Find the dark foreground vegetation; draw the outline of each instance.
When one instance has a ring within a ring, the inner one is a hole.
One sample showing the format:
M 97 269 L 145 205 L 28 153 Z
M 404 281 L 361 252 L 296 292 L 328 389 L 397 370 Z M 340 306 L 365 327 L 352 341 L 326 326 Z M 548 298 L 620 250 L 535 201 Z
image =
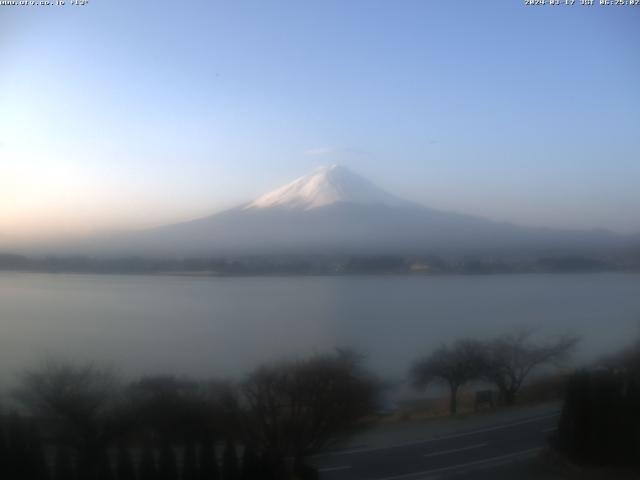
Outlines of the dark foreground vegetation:
M 558 431 L 553 441 L 555 448 L 575 464 L 608 467 L 629 468 L 637 471 L 640 479 L 640 343 L 633 347 L 600 362 L 598 368 L 576 372 L 570 378 L 566 388 L 566 394 Z M 615 478 L 613 472 L 609 478 Z
M 372 377 L 361 369 L 358 356 L 342 350 L 334 355 L 323 355 L 304 360 L 259 368 L 239 385 L 216 382 L 199 382 L 167 376 L 148 377 L 129 384 L 121 384 L 112 372 L 92 366 L 49 363 L 24 375 L 20 387 L 14 394 L 20 408 L 0 416 L 0 478 L 10 480 L 83 480 L 104 479 L 121 480 L 182 479 L 186 480 L 315 479 L 318 473 L 304 462 L 308 456 L 326 447 L 359 427 L 361 421 L 375 410 L 378 384 Z
M 604 257 L 597 256 L 564 255 L 532 257 L 465 256 L 461 257 L 376 255 L 372 256 L 325 255 L 321 256 L 254 256 L 211 258 L 159 258 L 137 257 L 107 258 L 84 256 L 55 256 L 33 257 L 0 253 L 0 271 L 20 271 L 58 273 L 164 274 L 195 274 L 228 276 L 237 275 L 312 275 L 367 274 L 482 274 L 547 272 L 551 273 L 572 272 L 640 271 L 640 252 L 629 252 L 621 255 Z
M 10 480 L 253 480 L 297 480 L 318 479 L 318 472 L 308 463 L 309 457 L 332 446 L 367 425 L 380 413 L 381 383 L 362 368 L 361 357 L 348 349 L 334 353 L 260 367 L 240 382 L 199 381 L 171 376 L 150 376 L 125 384 L 110 369 L 51 361 L 25 373 L 0 414 L 0 478 Z M 457 412 L 458 390 L 471 381 L 494 385 L 494 390 L 475 390 L 475 400 L 508 406 L 524 400 L 538 389 L 563 393 L 564 402 L 557 432 L 551 438 L 551 449 L 572 465 L 600 466 L 614 479 L 619 467 L 635 473 L 640 467 L 640 344 L 598 362 L 595 367 L 561 375 L 548 375 L 532 382 L 527 380 L 533 371 L 563 365 L 578 341 L 572 336 L 539 341 L 528 330 L 484 341 L 462 340 L 441 347 L 416 362 L 410 372 L 414 384 L 420 388 L 438 380 L 449 387 L 451 415 Z

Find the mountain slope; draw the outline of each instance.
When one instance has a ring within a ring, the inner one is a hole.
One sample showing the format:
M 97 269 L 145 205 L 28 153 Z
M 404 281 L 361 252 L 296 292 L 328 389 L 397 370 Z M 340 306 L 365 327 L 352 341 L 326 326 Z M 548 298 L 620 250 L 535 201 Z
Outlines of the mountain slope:
M 246 209 L 254 209 L 278 207 L 290 210 L 309 210 L 342 202 L 363 205 L 409 206 L 409 203 L 379 188 L 367 180 L 338 165 L 334 165 L 327 167 L 323 167 L 310 174 L 299 178 L 284 186 L 266 194 L 258 198 L 244 207 Z
M 586 253 L 600 252 L 623 246 L 626 239 L 606 231 L 568 231 L 523 227 L 460 214 L 435 210 L 405 201 L 377 187 L 365 179 L 342 167 L 333 166 L 323 168 L 243 205 L 205 218 L 111 238 L 93 245 L 96 251 L 123 254 L 174 256 L 296 254 L 485 254 L 500 255 L 509 254 Z

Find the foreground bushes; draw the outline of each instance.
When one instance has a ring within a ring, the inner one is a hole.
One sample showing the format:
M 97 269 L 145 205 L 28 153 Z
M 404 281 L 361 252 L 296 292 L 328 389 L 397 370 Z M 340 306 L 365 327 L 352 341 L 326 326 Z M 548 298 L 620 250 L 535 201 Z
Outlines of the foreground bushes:
M 558 449 L 576 463 L 613 466 L 640 467 L 640 361 L 640 348 L 636 347 L 609 361 L 596 371 L 583 371 L 574 374 L 569 380 L 555 444 Z
M 34 422 L 26 420 L 17 415 L 0 415 L 0 478 L 10 480 L 39 480 L 48 478 L 48 469 L 41 440 L 36 430 Z
M 167 376 L 149 377 L 123 386 L 110 371 L 92 366 L 49 363 L 24 375 L 22 384 L 15 395 L 25 416 L 0 415 L 0 478 L 11 480 L 179 480 L 250 480 L 254 479 L 303 480 L 316 478 L 315 471 L 304 463 L 306 457 L 331 444 L 358 426 L 361 420 L 373 411 L 377 397 L 377 382 L 361 369 L 357 355 L 347 351 L 259 368 L 238 385 L 215 382 L 199 382 Z

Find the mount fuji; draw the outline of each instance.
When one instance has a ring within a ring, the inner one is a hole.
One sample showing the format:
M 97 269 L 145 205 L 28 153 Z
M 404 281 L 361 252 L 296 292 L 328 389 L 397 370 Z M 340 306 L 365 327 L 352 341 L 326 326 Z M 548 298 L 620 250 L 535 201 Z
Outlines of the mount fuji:
M 309 210 L 339 203 L 349 203 L 361 205 L 409 206 L 409 203 L 381 189 L 362 177 L 345 168 L 338 165 L 319 168 L 309 175 L 301 177 L 284 186 L 262 196 L 246 205 L 244 209 L 281 208 L 289 210 Z
M 451 254 L 534 255 L 550 253 L 598 253 L 622 246 L 626 243 L 623 237 L 604 230 L 575 231 L 525 227 L 462 214 L 437 210 L 404 200 L 382 189 L 345 167 L 334 165 L 316 170 L 254 200 L 222 212 L 199 219 L 133 233 L 128 233 L 100 239 L 92 243 L 91 251 L 120 255 L 177 256 L 324 254 Z

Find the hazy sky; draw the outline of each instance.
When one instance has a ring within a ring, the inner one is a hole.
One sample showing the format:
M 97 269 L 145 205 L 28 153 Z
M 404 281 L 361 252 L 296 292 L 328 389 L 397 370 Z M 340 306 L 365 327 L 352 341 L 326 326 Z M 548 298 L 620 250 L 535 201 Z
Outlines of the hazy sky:
M 322 164 L 342 163 L 399 195 L 433 206 L 528 224 L 640 231 L 640 7 L 524 6 L 522 1 L 333 0 L 311 1 L 145 1 L 91 0 L 85 7 L 71 5 L 63 6 L 0 6 L 0 237 L 39 233 L 147 226 L 202 215 L 249 199 Z

